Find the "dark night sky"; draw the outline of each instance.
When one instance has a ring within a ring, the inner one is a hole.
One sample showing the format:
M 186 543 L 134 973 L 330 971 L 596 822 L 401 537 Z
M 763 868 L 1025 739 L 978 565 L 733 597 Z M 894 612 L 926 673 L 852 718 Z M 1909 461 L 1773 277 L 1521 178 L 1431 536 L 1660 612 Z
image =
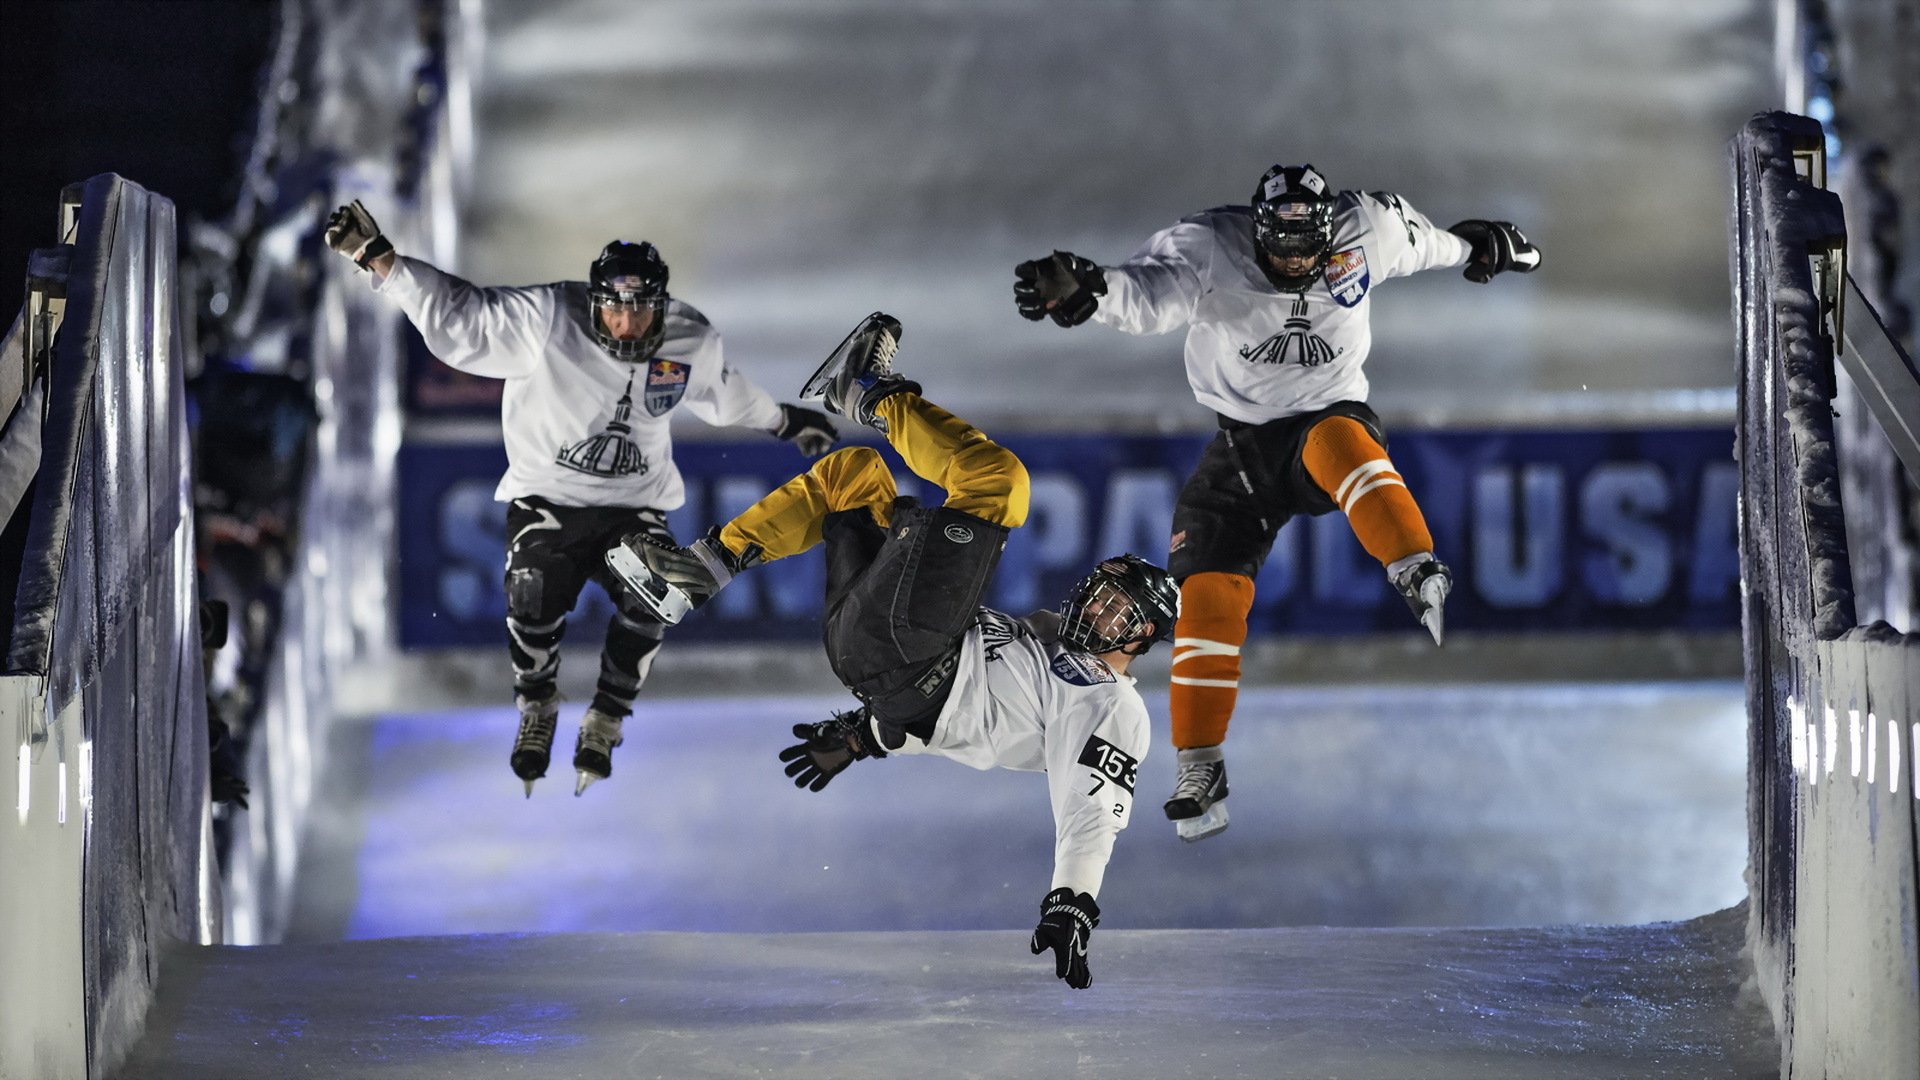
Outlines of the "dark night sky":
M 21 306 L 28 250 L 53 243 L 56 198 L 63 185 L 103 172 L 116 172 L 176 201 L 182 216 L 221 217 L 231 206 L 253 121 L 259 72 L 267 54 L 278 5 L 264 0 L 73 0 L 0 4 L 0 37 L 8 57 L 0 67 L 0 116 L 5 117 L 0 152 L 0 326 L 10 322 Z

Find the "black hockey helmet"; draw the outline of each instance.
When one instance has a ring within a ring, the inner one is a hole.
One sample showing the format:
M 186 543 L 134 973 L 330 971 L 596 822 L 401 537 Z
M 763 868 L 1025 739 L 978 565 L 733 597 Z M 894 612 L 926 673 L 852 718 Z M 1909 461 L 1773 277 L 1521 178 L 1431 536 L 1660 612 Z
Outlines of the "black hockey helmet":
M 641 362 L 651 358 L 664 336 L 669 269 L 653 244 L 648 242 L 632 243 L 617 240 L 607 244 L 589 271 L 590 330 L 598 343 L 615 358 L 631 362 Z M 602 313 L 607 310 L 650 311 L 654 314 L 646 330 L 637 338 L 618 338 L 609 333 Z
M 1274 165 L 1263 175 L 1252 196 L 1251 205 L 1256 253 L 1265 256 L 1256 260 L 1270 281 L 1281 291 L 1300 291 L 1310 286 L 1322 275 L 1332 248 L 1335 193 L 1312 165 Z M 1272 260 L 1294 257 L 1316 259 L 1310 271 L 1297 275 L 1288 275 L 1273 265 Z
M 1171 638 L 1179 610 L 1179 588 L 1166 570 L 1129 553 L 1104 560 L 1077 584 L 1059 610 L 1061 642 L 1077 650 L 1097 654 L 1126 649 L 1134 655 L 1144 654 L 1153 643 Z

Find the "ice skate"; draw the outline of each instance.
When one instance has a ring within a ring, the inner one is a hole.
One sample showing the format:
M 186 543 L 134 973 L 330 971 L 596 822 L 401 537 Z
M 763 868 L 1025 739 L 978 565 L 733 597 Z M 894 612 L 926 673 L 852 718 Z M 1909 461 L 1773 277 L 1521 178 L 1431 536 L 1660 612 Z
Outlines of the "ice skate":
M 594 783 L 608 778 L 612 772 L 611 759 L 612 750 L 622 744 L 623 718 L 603 712 L 596 708 L 589 708 L 583 718 L 577 739 L 574 760 L 577 776 L 575 796 L 579 796 Z
M 681 548 L 644 533 L 632 534 L 608 550 L 604 558 L 610 570 L 663 624 L 674 625 L 708 600 L 739 573 L 761 561 L 758 547 L 751 547 L 745 555 L 735 557 L 720 541 L 718 528 L 690 545 Z
M 898 319 L 877 311 L 866 318 L 842 341 L 803 386 L 801 398 L 822 397 L 828 411 L 884 431 L 885 423 L 875 415 L 874 407 L 885 397 L 904 391 L 919 392 L 920 385 L 893 373 L 891 364 L 903 331 Z
M 1167 817 L 1175 822 L 1177 833 L 1183 841 L 1195 842 L 1224 831 L 1229 823 L 1225 800 L 1229 794 L 1221 747 L 1217 746 L 1181 749 L 1178 753 L 1178 769 L 1173 796 L 1163 805 Z
M 637 534 L 616 544 L 607 551 L 604 557 L 609 569 L 633 595 L 664 625 L 675 625 L 694 609 L 695 603 L 685 591 L 669 583 L 650 568 L 642 554 L 647 544 L 658 543 L 644 534 Z
M 537 701 L 518 696 L 516 702 L 522 716 L 510 760 L 513 771 L 524 782 L 526 797 L 531 798 L 535 781 L 544 777 L 549 764 L 557 717 L 558 697 Z
M 1395 588 L 1407 602 L 1411 611 L 1423 626 L 1427 628 L 1437 645 L 1443 644 L 1444 630 L 1444 603 L 1451 590 L 1451 573 L 1446 565 L 1426 554 L 1414 557 L 1418 560 L 1395 571 L 1390 567 L 1389 576 Z

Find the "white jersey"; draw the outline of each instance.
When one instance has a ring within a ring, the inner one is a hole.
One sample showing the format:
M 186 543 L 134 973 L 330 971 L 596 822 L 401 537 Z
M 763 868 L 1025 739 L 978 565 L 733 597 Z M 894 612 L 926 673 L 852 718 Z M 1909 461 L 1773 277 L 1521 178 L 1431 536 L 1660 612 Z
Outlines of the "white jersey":
M 1153 236 L 1122 265 L 1102 268 L 1109 288 L 1092 317 L 1131 334 L 1158 334 L 1188 326 L 1185 350 L 1186 375 L 1198 401 L 1221 415 L 1250 424 L 1311 412 L 1344 400 L 1365 401 L 1370 387 L 1362 367 L 1370 348 L 1369 308 L 1372 285 L 1432 268 L 1465 265 L 1471 250 L 1466 241 L 1440 228 L 1394 194 L 1345 192 L 1339 194 L 1334 210 L 1332 251 L 1321 277 L 1301 293 L 1280 293 L 1258 266 L 1249 207 L 1227 206 L 1193 215 Z
M 684 484 L 673 459 L 668 415 L 681 404 L 707 424 L 777 431 L 783 415 L 771 396 L 726 362 L 720 337 L 698 310 L 675 299 L 665 315 L 664 337 L 654 357 L 645 363 L 624 362 L 607 353 L 588 330 L 588 297 L 584 282 L 564 282 L 539 286 L 480 288 L 417 259 L 401 256 L 374 288 L 397 301 L 439 360 L 464 372 L 505 380 L 501 411 L 508 467 L 494 494 L 501 501 L 536 495 L 563 506 L 649 507 L 668 511 L 685 503 Z
M 1130 820 L 1137 769 L 1150 744 L 1148 713 L 1131 677 L 1116 673 L 1101 660 L 1054 643 L 1051 614 L 1041 612 L 1022 621 L 983 607 L 964 637 L 952 687 L 927 745 L 910 736 L 898 753 L 937 754 L 983 770 L 995 767 L 1047 773 L 1056 830 L 1053 888 L 1065 887 L 1097 897 L 1116 836 Z

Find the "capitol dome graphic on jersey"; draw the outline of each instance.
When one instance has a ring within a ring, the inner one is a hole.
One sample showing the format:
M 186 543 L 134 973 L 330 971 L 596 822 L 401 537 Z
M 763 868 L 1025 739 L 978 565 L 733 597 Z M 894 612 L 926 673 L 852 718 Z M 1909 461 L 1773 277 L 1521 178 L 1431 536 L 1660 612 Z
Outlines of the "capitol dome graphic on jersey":
M 1239 351 L 1240 356 L 1252 363 L 1271 364 L 1297 363 L 1305 367 L 1316 367 L 1330 362 L 1338 355 L 1321 336 L 1312 332 L 1310 320 L 1306 318 L 1307 304 L 1303 296 L 1297 298 L 1282 331 L 1273 335 L 1256 346 L 1244 346 Z
M 630 419 L 632 411 L 632 377 L 630 373 L 626 389 L 618 402 L 613 416 L 603 430 L 587 439 L 561 448 L 556 457 L 557 463 L 569 469 L 599 477 L 612 478 L 647 472 L 649 467 L 638 446 L 627 437 L 632 430 Z

